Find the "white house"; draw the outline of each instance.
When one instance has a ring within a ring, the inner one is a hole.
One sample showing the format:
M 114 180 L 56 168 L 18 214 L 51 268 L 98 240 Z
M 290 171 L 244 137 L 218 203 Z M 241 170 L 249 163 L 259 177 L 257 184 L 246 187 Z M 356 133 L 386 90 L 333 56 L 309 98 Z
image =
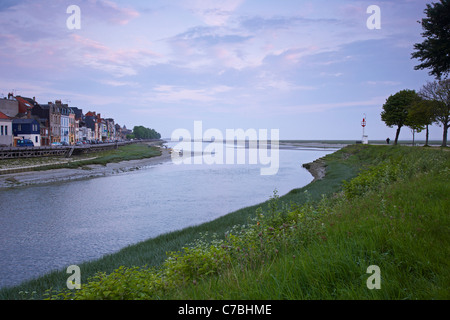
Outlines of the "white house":
M 2 112 L 0 110 L 0 146 L 12 146 L 13 142 L 13 141 L 12 118 L 9 117 Z

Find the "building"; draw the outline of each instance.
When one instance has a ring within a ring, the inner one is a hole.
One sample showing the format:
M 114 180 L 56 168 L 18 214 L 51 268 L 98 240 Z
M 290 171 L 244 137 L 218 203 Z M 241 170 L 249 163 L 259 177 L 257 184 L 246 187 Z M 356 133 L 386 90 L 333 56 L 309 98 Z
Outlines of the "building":
M 90 129 L 91 131 L 91 138 L 86 140 L 98 140 L 98 129 L 97 116 L 95 112 L 89 112 L 85 114 L 85 121 L 86 127 Z
M 88 140 L 83 135 L 83 131 L 80 135 L 80 128 L 85 127 L 84 116 L 82 111 L 83 110 L 76 107 L 70 107 L 71 110 L 73 115 L 70 116 L 74 118 L 73 120 L 74 124 L 74 133 L 73 131 L 74 136 L 74 140 L 75 144 L 78 141 Z
M 114 140 L 116 139 L 116 135 L 114 119 L 110 118 L 106 118 L 108 119 L 105 119 L 107 128 L 107 140 Z
M 13 119 L 12 123 L 12 127 L 14 138 L 14 140 L 27 139 L 31 140 L 34 144 L 34 146 L 41 146 L 40 126 L 39 122 L 35 119 Z M 16 145 L 15 140 L 13 145 Z
M 94 135 L 91 129 L 86 126 L 81 126 L 80 128 L 79 126 L 78 136 L 78 140 L 81 141 L 90 141 L 94 139 Z
M 100 132 L 99 139 L 99 140 L 103 141 L 107 140 L 108 135 L 107 126 L 105 119 L 101 118 L 99 113 L 97 119 L 97 120 L 99 128 L 99 134 Z
M 51 136 L 50 115 L 50 106 L 49 104 L 45 105 L 37 104 L 31 109 L 31 117 L 32 117 L 39 121 L 40 125 L 41 137 L 41 146 L 48 146 L 51 144 L 52 140 Z
M 47 121 L 45 119 L 44 123 L 40 118 L 39 124 L 40 124 L 41 145 L 42 146 L 50 146 L 51 144 L 51 140 L 50 129 Z
M 128 139 L 126 138 L 128 134 L 129 135 L 133 134 L 133 131 L 129 129 L 127 129 L 125 125 L 124 125 L 121 130 L 121 134 L 123 139 Z
M 15 117 L 19 112 L 19 104 L 17 100 L 14 97 L 12 93 L 9 93 L 7 98 L 0 99 L 0 111 L 4 114 L 9 117 Z
M 80 120 L 84 119 L 83 110 L 76 107 L 70 107 L 71 111 L 72 110 L 75 115 L 75 119 Z
M 56 142 L 61 142 L 61 112 L 58 106 L 51 102 L 48 103 L 49 107 L 50 127 L 51 143 Z
M 62 105 L 61 100 L 56 100 L 55 103 L 60 112 L 60 142 L 70 144 L 70 118 L 71 110 L 68 106 L 67 104 L 63 104 Z
M 18 102 L 18 113 L 21 114 L 27 114 L 28 111 L 38 104 L 35 100 L 35 97 L 31 98 L 24 97 L 20 96 L 16 96 L 15 98 Z
M 31 110 L 31 114 L 34 118 L 39 119 L 40 123 L 44 128 L 42 128 L 44 135 L 41 136 L 42 142 L 41 140 L 42 145 L 49 145 L 54 142 L 61 142 L 61 115 L 60 108 L 52 102 L 48 102 L 47 104 L 38 104 L 34 106 Z
M 69 144 L 72 145 L 73 145 L 78 141 L 76 133 L 77 129 L 76 127 L 77 127 L 75 119 L 75 113 L 71 110 L 73 109 L 69 108 Z
M 12 122 L 12 118 L 0 111 L 0 146 L 12 146 L 13 144 L 13 135 Z

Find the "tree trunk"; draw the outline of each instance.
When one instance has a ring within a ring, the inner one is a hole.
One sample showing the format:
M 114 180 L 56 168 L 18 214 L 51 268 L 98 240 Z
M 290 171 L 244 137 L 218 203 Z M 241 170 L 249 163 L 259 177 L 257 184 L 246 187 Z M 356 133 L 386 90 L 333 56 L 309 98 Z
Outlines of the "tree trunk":
M 426 139 L 425 146 L 428 146 L 429 136 L 429 125 L 426 125 Z
M 442 143 L 442 147 L 446 147 L 447 145 L 447 138 L 448 128 L 449 126 L 447 122 L 445 125 L 444 123 L 443 139 Z
M 400 134 L 401 126 L 399 126 L 396 132 L 395 141 L 394 140 L 394 145 L 397 145 L 399 134 Z

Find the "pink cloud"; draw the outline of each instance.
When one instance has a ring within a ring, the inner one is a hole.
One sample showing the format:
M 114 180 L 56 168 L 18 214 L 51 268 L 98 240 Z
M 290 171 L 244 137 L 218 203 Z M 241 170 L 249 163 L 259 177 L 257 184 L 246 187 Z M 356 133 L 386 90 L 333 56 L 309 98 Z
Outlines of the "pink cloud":
M 89 6 L 88 10 L 95 10 L 95 15 L 100 15 L 107 18 L 106 19 L 113 24 L 126 25 L 132 20 L 140 16 L 139 12 L 131 8 L 124 8 L 120 7 L 115 3 L 111 1 L 107 0 L 88 0 Z M 82 11 L 84 6 L 80 5 Z
M 139 68 L 149 66 L 155 64 L 162 56 L 146 48 L 136 48 L 130 47 L 117 49 L 102 43 L 98 41 L 83 37 L 77 34 L 72 34 L 71 39 L 77 44 L 71 54 L 71 58 L 86 66 L 109 73 L 117 77 L 136 75 Z
M 107 49 L 109 48 L 102 44 L 97 41 L 86 38 L 81 36 L 77 34 L 70 34 L 71 38 L 77 43 L 81 45 L 86 48 L 95 50 L 104 51 L 109 50 Z

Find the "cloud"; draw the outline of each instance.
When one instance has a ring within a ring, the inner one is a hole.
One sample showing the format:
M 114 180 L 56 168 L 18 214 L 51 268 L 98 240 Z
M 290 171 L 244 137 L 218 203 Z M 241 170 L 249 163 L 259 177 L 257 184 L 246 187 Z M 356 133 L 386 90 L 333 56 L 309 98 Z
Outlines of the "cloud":
M 401 82 L 395 81 L 367 81 L 366 84 L 373 86 L 381 86 L 379 85 L 388 86 L 397 86 L 401 84 Z
M 336 109 L 349 108 L 347 107 L 381 106 L 385 101 L 387 97 L 373 97 L 367 100 L 353 101 L 349 101 L 326 103 L 307 104 L 301 105 L 281 106 L 271 109 L 267 111 L 271 114 L 284 115 L 290 115 L 310 113 L 319 113 L 328 111 Z
M 63 89 L 58 89 L 54 82 L 46 80 L 42 80 L 38 82 L 23 79 L 19 80 L 3 79 L 5 80 L 0 79 L 0 92 L 9 92 L 14 89 L 16 95 L 22 95 L 27 97 L 31 97 L 35 96 L 37 102 L 42 104 L 59 99 L 67 99 L 73 102 L 77 101 L 79 106 L 83 103 L 87 105 L 100 106 L 108 105 L 114 103 L 120 103 L 120 97 L 108 96 L 101 94 L 103 93 L 93 94 L 82 93 L 84 91 L 74 91 L 69 88 Z
M 185 32 L 179 34 L 173 37 L 170 41 L 188 41 L 195 44 L 199 45 L 203 45 L 212 46 L 220 44 L 229 44 L 242 43 L 250 40 L 253 36 L 246 35 L 242 35 L 242 33 L 238 33 L 234 32 L 230 29 L 225 28 L 221 27 L 204 27 L 198 26 L 189 29 Z
M 204 102 L 202 103 L 217 101 L 218 99 L 217 95 L 231 91 L 232 89 L 231 87 L 223 85 L 219 85 L 207 88 L 192 89 L 188 88 L 184 88 L 180 86 L 166 85 L 160 85 L 153 88 L 153 92 L 146 94 L 144 100 L 147 101 L 156 101 L 165 103 L 184 102 L 182 101 Z
M 124 81 L 111 80 L 107 79 L 109 80 L 100 80 L 97 82 L 104 84 L 108 86 L 117 87 L 121 87 L 125 86 L 136 87 L 136 88 L 141 86 L 138 82 Z
M 132 20 L 140 16 L 139 12 L 134 9 L 130 8 L 121 7 L 112 1 L 106 0 L 84 0 L 78 5 L 81 9 L 83 16 L 85 15 L 91 19 L 97 19 L 101 18 L 100 21 L 107 21 L 110 23 L 118 25 L 126 25 Z
M 340 77 L 344 74 L 341 72 L 332 73 L 326 72 L 321 72 L 319 75 L 323 77 Z
M 258 84 L 254 87 L 259 90 L 263 90 L 274 89 L 287 92 L 290 91 L 305 91 L 316 90 L 317 88 L 313 86 L 306 86 L 297 84 L 291 81 L 287 81 L 280 76 L 272 72 L 264 71 L 258 76 Z
M 292 120 L 294 115 L 339 110 L 339 114 L 365 107 L 380 107 L 386 98 L 371 98 L 375 91 L 380 95 L 392 90 L 392 86 L 421 81 L 420 74 L 405 66 L 405 50 L 399 50 L 397 46 L 415 42 L 420 38 L 420 28 L 416 22 L 423 14 L 424 5 L 418 0 L 413 3 L 404 1 L 379 1 L 382 11 L 382 30 L 368 30 L 365 25 L 369 0 L 336 2 L 323 0 L 302 2 L 289 0 L 284 2 L 231 0 L 135 1 L 111 0 L 44 1 L 25 0 L 16 3 L 8 0 L 0 2 L 0 65 L 3 77 L 0 83 L 5 92 L 14 88 L 23 94 L 54 100 L 59 98 L 89 105 L 116 108 L 122 112 L 122 106 L 134 106 L 137 120 L 144 119 L 143 114 L 176 117 L 202 116 L 206 113 L 223 121 L 241 116 L 246 118 L 284 116 Z M 68 4 L 77 4 L 82 9 L 82 30 L 68 30 L 66 26 Z M 129 117 L 130 107 L 120 116 Z
M 215 69 L 232 68 L 239 70 L 249 66 L 254 66 L 261 63 L 263 57 L 257 57 L 251 54 L 252 40 L 252 36 L 225 27 L 207 26 L 197 26 L 166 40 L 172 50 L 172 56 L 177 57 L 171 61 L 181 67 L 200 70 L 203 68 L 211 68 Z
M 3 11 L 5 11 L 11 8 L 12 7 L 22 4 L 20 3 L 25 1 L 21 0 L 2 0 L 0 3 L 0 12 Z
M 246 17 L 241 19 L 240 24 L 241 27 L 247 30 L 255 32 L 264 32 L 276 30 L 286 30 L 298 28 L 300 27 L 303 28 L 316 24 L 334 24 L 339 23 L 339 19 L 323 18 L 306 18 L 299 16 L 281 16 L 269 17 L 256 16 L 252 17 Z
M 100 42 L 76 34 L 72 34 L 71 37 L 74 41 L 76 45 L 74 46 L 70 55 L 75 60 L 82 65 L 106 72 L 116 77 L 131 76 L 137 75 L 140 68 L 150 66 L 156 64 L 158 60 L 162 58 L 162 56 L 148 49 L 141 49 L 132 47 L 123 49 L 115 49 Z
M 183 2 L 187 7 L 190 10 L 206 24 L 210 26 L 221 26 L 225 25 L 233 14 L 240 6 L 245 0 L 229 0 L 225 1 L 205 0 L 188 0 Z

